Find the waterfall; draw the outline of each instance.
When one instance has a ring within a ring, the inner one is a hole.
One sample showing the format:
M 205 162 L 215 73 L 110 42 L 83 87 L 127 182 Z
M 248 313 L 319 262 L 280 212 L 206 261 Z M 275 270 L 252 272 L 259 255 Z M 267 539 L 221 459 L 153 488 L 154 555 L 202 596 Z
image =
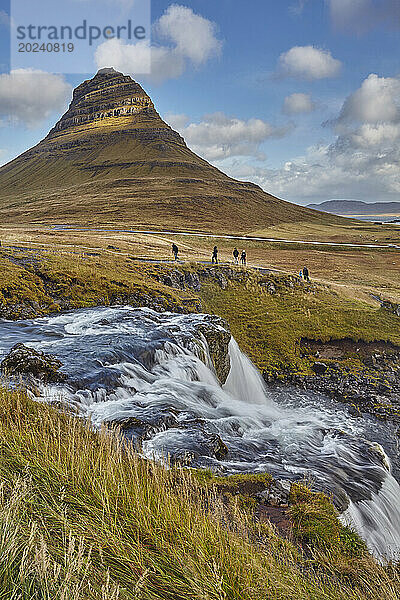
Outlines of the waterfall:
M 355 503 L 351 500 L 347 510 L 339 516 L 342 523 L 351 527 L 365 540 L 370 550 L 375 556 L 395 560 L 400 560 L 400 485 L 393 476 L 391 472 L 389 457 L 385 456 L 389 464 L 389 469 L 378 492 L 373 493 L 370 500 L 361 500 Z
M 289 387 L 272 390 L 266 386 L 259 372 L 242 352 L 234 339 L 229 343 L 230 374 L 222 387 L 214 371 L 207 343 L 197 327 L 201 324 L 221 330 L 208 315 L 177 315 L 127 307 L 85 309 L 30 321 L 0 322 L 0 354 L 5 354 L 16 341 L 53 354 L 62 361 L 68 379 L 66 384 L 42 386 L 41 400 L 47 402 L 61 401 L 76 408 L 82 417 L 89 417 L 96 428 L 105 422 L 120 424 L 126 436 L 138 443 L 143 454 L 161 460 L 168 456 L 175 461 L 184 457 L 194 468 L 206 467 L 223 474 L 267 471 L 277 478 L 297 481 L 306 477 L 314 480 L 316 488 L 331 494 L 336 504 L 343 512 L 341 519 L 360 533 L 375 556 L 391 558 L 400 552 L 400 488 L 391 471 L 388 454 L 397 457 L 390 426 L 368 415 L 361 419 L 351 418 L 345 405 L 311 392 Z
M 278 415 L 279 409 L 268 392 L 264 381 L 261 375 L 247 356 L 241 352 L 236 340 L 232 336 L 229 346 L 229 355 L 231 368 L 226 382 L 223 387 L 226 392 L 250 407 L 252 405 L 262 405 L 265 412 L 269 408 L 271 417 Z

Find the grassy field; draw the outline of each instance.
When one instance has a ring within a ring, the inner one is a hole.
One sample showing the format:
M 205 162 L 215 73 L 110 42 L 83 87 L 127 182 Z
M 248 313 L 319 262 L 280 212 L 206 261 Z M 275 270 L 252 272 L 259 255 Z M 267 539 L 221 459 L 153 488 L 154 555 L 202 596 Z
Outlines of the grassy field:
M 235 335 L 260 368 L 279 361 L 297 362 L 299 340 L 303 337 L 322 339 L 348 337 L 367 340 L 380 339 L 399 343 L 398 317 L 382 310 L 371 295 L 378 295 L 394 301 L 400 301 L 400 251 L 396 249 L 345 249 L 328 246 L 311 247 L 279 245 L 249 241 L 246 245 L 250 265 L 268 268 L 278 279 L 276 295 L 268 294 L 262 286 L 256 272 L 244 287 L 233 283 L 223 293 L 214 285 L 203 285 L 202 294 L 204 308 L 216 312 L 228 320 Z M 63 309 L 66 299 L 70 308 L 123 301 L 137 303 L 149 297 L 171 311 L 180 306 L 195 307 L 196 293 L 168 288 L 155 280 L 155 269 L 151 260 L 171 261 L 171 241 L 177 240 L 181 258 L 189 263 L 209 260 L 212 246 L 218 243 L 221 261 L 231 262 L 232 240 L 156 235 L 152 236 L 133 234 L 52 231 L 35 228 L 2 228 L 0 234 L 3 244 L 0 254 L 0 299 L 3 305 L 35 303 L 34 309 L 44 312 Z M 312 280 L 317 285 L 309 291 L 298 286 L 291 290 L 279 282 L 279 278 L 297 274 L 304 264 L 308 264 Z M 165 268 L 170 269 L 171 265 L 165 262 Z
M 53 252 L 65 257 L 71 256 L 75 252 L 79 254 L 91 252 L 101 253 L 99 261 L 107 260 L 110 265 L 113 260 L 118 264 L 135 259 L 171 260 L 171 242 L 176 241 L 180 249 L 180 258 L 185 262 L 200 261 L 210 261 L 213 246 L 217 244 L 220 251 L 220 259 L 228 263 L 232 262 L 232 251 L 235 244 L 241 249 L 245 246 L 248 256 L 248 265 L 270 268 L 286 274 L 297 274 L 306 263 L 311 273 L 312 279 L 322 283 L 329 283 L 343 296 L 362 300 L 377 308 L 377 304 L 370 295 L 381 295 L 390 300 L 400 302 L 400 250 L 393 248 L 378 249 L 337 247 L 333 246 L 306 246 L 298 244 L 284 244 L 263 242 L 216 239 L 205 237 L 192 237 L 162 234 L 146 235 L 111 232 L 56 231 L 46 228 L 18 226 L 1 226 L 0 231 L 0 239 L 6 247 L 14 245 L 43 252 Z M 370 225 L 366 225 L 365 237 L 359 242 L 366 243 L 375 240 L 375 231 L 368 233 Z M 396 243 L 397 230 L 390 229 L 387 235 L 391 234 L 390 240 L 380 239 L 380 243 Z M 298 229 L 298 238 L 302 237 Z M 380 231 L 385 238 L 384 231 Z
M 293 371 L 308 371 L 311 364 L 307 356 L 303 358 L 300 343 L 302 339 L 319 340 L 323 342 L 348 338 L 357 341 L 373 342 L 377 340 L 389 341 L 400 346 L 400 335 L 397 317 L 388 311 L 376 309 L 361 301 L 341 296 L 329 287 L 320 285 L 301 285 L 295 282 L 293 288 L 288 286 L 291 282 L 287 277 L 276 275 L 261 276 L 255 272 L 245 283 L 232 282 L 223 293 L 217 285 L 211 282 L 204 285 L 201 293 L 206 311 L 213 312 L 221 316 L 228 321 L 233 334 L 243 349 L 260 369 L 268 372 Z M 354 350 L 354 356 L 349 357 L 349 365 L 363 367 Z M 270 282 L 274 285 L 275 293 L 269 293 L 267 287 Z
M 326 341 L 346 338 L 368 342 L 380 340 L 400 345 L 398 317 L 378 305 L 372 294 L 400 301 L 400 281 L 398 277 L 399 251 L 392 249 L 383 250 L 315 248 L 310 252 L 303 247 L 283 247 L 252 242 L 246 246 L 251 262 L 273 270 L 266 274 L 249 269 L 243 282 L 232 281 L 223 292 L 215 280 L 204 280 L 199 294 L 189 289 L 181 290 L 168 287 L 160 282 L 160 273 L 170 271 L 172 267 L 170 257 L 171 236 L 145 236 L 111 233 L 44 231 L 40 230 L 2 229 L 3 245 L 0 250 L 0 310 L 5 317 L 24 318 L 67 309 L 116 303 L 153 306 L 156 310 L 184 311 L 201 310 L 218 314 L 227 320 L 234 335 L 243 349 L 261 370 L 273 373 L 289 368 L 296 372 L 309 372 L 311 364 L 307 357 L 302 356 L 301 340 L 305 338 Z M 207 260 L 213 240 L 202 238 L 179 238 L 181 256 L 189 262 L 176 264 L 178 269 L 197 270 L 203 266 L 193 259 Z M 303 264 L 308 264 L 312 277 L 311 286 L 301 284 L 296 274 Z M 221 258 L 229 261 L 232 248 L 231 240 L 218 240 Z M 348 356 L 350 367 L 364 368 L 356 356 Z M 268 293 L 267 282 L 275 284 L 275 294 Z
M 183 470 L 167 469 L 140 459 L 132 448 L 107 431 L 95 434 L 81 421 L 29 400 L 22 392 L 0 389 L 0 597 L 9 600 L 263 600 L 377 600 L 394 600 L 400 594 L 400 578 L 395 566 L 381 567 L 368 555 L 358 537 L 337 523 L 335 511 L 323 495 L 310 493 L 303 485 L 293 488 L 289 516 L 293 525 L 291 537 L 283 540 L 268 523 L 256 523 L 250 509 L 243 510 L 234 495 L 228 505 L 218 493 L 218 483 Z

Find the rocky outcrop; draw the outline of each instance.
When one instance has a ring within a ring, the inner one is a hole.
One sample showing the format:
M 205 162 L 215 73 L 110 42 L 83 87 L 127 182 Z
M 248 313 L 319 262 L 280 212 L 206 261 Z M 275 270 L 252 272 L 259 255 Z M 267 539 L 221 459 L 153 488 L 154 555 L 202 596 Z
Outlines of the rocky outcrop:
M 373 357 L 365 360 L 365 368 L 355 371 L 348 367 L 344 367 L 338 363 L 314 363 L 313 367 L 314 374 L 308 375 L 287 371 L 270 375 L 264 372 L 264 378 L 268 384 L 286 385 L 291 384 L 322 393 L 335 399 L 349 404 L 349 411 L 352 416 L 359 417 L 364 413 L 369 413 L 381 419 L 389 419 L 400 424 L 400 357 Z
M 230 371 L 229 345 L 231 338 L 228 324 L 218 316 L 208 315 L 206 320 L 203 321 L 196 326 L 197 330 L 206 340 L 208 345 L 210 356 L 214 366 L 215 371 L 221 384 L 225 383 Z
M 372 414 L 380 418 L 400 422 L 400 347 L 388 341 L 373 341 L 369 342 L 347 338 L 335 339 L 324 342 L 320 340 L 302 338 L 300 342 L 300 357 L 308 363 L 309 373 L 297 371 L 288 367 L 275 372 L 263 373 L 265 381 L 270 384 L 293 384 L 309 390 L 317 391 L 349 404 L 349 413 L 356 417 L 361 416 L 363 412 Z
M 1 371 L 8 376 L 19 375 L 26 375 L 42 381 L 46 383 L 59 383 L 64 382 L 68 376 L 61 372 L 62 363 L 56 357 L 33 349 L 28 347 L 23 344 L 19 343 L 12 348 L 8 354 L 3 360 L 1 364 Z

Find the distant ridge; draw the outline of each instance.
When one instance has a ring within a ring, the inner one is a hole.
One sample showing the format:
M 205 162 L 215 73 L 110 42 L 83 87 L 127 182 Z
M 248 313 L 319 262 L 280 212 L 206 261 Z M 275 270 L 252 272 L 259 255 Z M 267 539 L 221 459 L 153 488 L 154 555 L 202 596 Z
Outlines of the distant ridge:
M 306 207 L 308 208 L 325 212 L 338 215 L 395 215 L 400 214 L 400 202 L 383 202 L 367 203 L 362 201 L 346 200 L 331 200 L 316 204 L 310 204 Z
M 257 185 L 232 179 L 192 152 L 180 135 L 161 119 L 147 93 L 132 78 L 107 67 L 99 71 L 92 79 L 85 81 L 74 90 L 72 101 L 67 111 L 41 142 L 0 169 L 0 217 L 4 222 L 118 225 L 151 228 L 189 229 L 198 231 L 247 233 L 281 223 L 299 221 L 319 224 L 341 222 L 341 218 L 328 216 L 281 200 L 265 192 Z

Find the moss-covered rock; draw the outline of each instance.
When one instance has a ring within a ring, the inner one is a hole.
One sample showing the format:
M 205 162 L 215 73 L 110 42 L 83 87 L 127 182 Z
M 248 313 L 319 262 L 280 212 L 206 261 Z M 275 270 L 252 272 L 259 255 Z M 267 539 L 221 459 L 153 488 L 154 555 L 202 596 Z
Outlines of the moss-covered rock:
M 40 352 L 28 347 L 21 343 L 13 347 L 7 356 L 2 360 L 1 367 L 2 372 L 8 375 L 28 375 L 47 383 L 57 383 L 65 381 L 67 376 L 59 370 L 62 366 L 61 361 L 51 355 Z

